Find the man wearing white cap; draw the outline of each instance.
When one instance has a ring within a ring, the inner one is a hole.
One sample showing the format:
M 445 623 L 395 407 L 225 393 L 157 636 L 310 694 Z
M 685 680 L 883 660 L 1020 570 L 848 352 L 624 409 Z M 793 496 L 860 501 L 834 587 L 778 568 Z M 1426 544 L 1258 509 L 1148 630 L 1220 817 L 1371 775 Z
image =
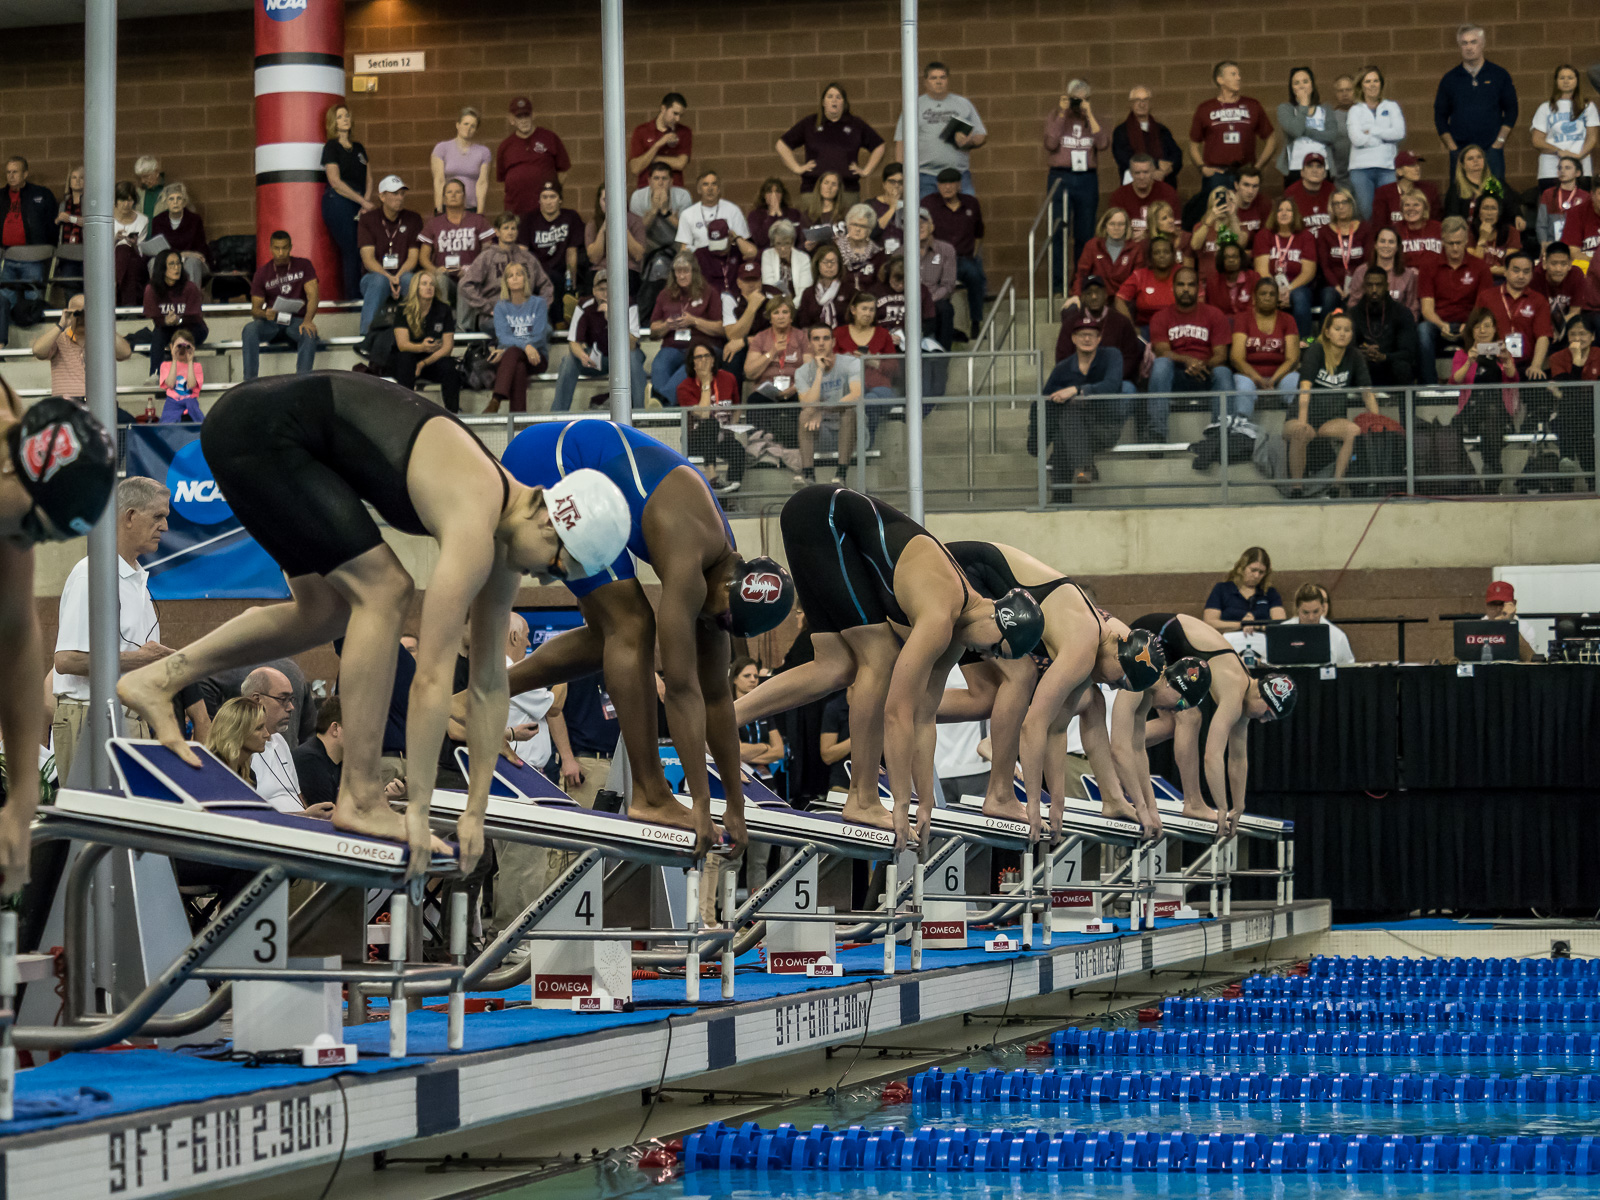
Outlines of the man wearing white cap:
M 362 303 L 360 333 L 364 337 L 385 298 L 403 301 L 419 256 L 419 239 L 423 225 L 422 218 L 404 207 L 407 188 L 398 175 L 388 175 L 378 186 L 380 207 L 363 213 L 357 223 L 357 244 L 365 271 L 360 284 Z

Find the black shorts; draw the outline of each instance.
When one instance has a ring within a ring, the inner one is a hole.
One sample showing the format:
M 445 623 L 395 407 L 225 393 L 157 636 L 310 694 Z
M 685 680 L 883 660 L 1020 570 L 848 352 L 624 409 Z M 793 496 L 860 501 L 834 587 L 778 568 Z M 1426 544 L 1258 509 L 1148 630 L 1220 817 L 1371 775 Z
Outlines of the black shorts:
M 780 525 L 792 576 L 808 627 L 814 633 L 831 633 L 894 621 L 908 626 L 909 622 L 893 594 L 894 564 L 889 555 L 904 546 L 887 537 L 878 509 L 869 498 L 838 485 L 817 484 L 801 489 L 783 506 Z

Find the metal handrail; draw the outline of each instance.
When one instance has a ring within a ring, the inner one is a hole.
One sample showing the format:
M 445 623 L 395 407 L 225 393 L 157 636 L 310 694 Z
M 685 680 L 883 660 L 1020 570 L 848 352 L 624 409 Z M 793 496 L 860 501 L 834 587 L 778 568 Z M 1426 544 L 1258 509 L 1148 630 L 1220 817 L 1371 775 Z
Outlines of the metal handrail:
M 1046 195 L 1027 232 L 1027 269 L 1028 297 L 1027 316 L 1029 332 L 1028 349 L 1037 350 L 1037 324 L 1035 278 L 1040 262 L 1040 254 L 1035 248 L 1037 231 L 1041 220 L 1050 215 L 1051 219 L 1047 224 L 1044 255 L 1049 256 L 1053 247 L 1057 221 L 1053 212 L 1054 200 L 1063 187 L 1062 179 L 1056 179 L 1048 187 Z M 1063 227 L 1067 225 L 1067 213 L 1059 221 Z

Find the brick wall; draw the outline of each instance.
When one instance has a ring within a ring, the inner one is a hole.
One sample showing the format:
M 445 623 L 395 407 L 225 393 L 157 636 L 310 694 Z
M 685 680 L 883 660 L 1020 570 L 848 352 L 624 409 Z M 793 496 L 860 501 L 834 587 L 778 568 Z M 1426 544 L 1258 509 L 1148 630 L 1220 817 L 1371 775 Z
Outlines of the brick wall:
M 1127 88 L 1141 82 L 1155 90 L 1155 111 L 1183 141 L 1193 107 L 1211 93 L 1210 65 L 1224 56 L 1240 60 L 1250 92 L 1272 109 L 1283 96 L 1289 65 L 1308 63 L 1325 83 L 1370 61 L 1381 67 L 1413 130 L 1407 147 L 1429 157 L 1429 177 L 1442 177 L 1445 159 L 1432 132 L 1431 102 L 1440 73 L 1458 61 L 1452 30 L 1465 17 L 1487 27 L 1490 57 L 1514 72 L 1524 112 L 1510 143 L 1510 181 L 1530 187 L 1536 164 L 1527 128 L 1557 62 L 1587 66 L 1584 48 L 1600 44 L 1600 4 L 1592 0 L 1428 0 L 1277 5 L 1251 0 L 1130 0 L 1103 6 L 1080 0 L 923 0 L 922 55 L 951 63 L 954 89 L 975 100 L 990 130 L 989 144 L 975 155 L 977 186 L 988 213 L 991 283 L 1020 272 L 1025 234 L 1043 190 L 1042 120 L 1071 75 L 1091 81 L 1102 120 L 1122 120 Z M 651 116 L 663 91 L 679 90 L 689 98 L 697 161 L 722 169 L 726 194 L 748 207 L 759 180 L 779 169 L 771 144 L 814 105 L 822 83 L 837 78 L 850 90 L 853 108 L 890 139 L 898 107 L 898 4 L 890 0 L 785 4 L 630 0 L 626 7 L 629 125 Z M 426 74 L 382 76 L 379 94 L 354 97 L 359 132 L 379 172 L 399 171 L 414 185 L 426 185 L 430 146 L 449 134 L 457 106 L 470 102 L 486 112 L 484 138 L 497 142 L 510 96 L 532 95 L 540 120 L 562 134 L 574 158 L 572 203 L 588 212 L 602 169 L 598 6 L 587 0 L 565 6 L 492 4 L 482 0 L 348 0 L 348 53 L 423 49 L 429 58 Z M 251 230 L 251 16 L 233 13 L 123 24 L 121 34 L 119 171 L 130 174 L 133 155 L 147 150 L 163 156 L 169 178 L 188 181 L 214 235 Z M 0 73 L 0 111 L 7 115 L 3 149 L 30 157 L 36 179 L 56 188 L 82 150 L 82 27 L 6 30 L 6 70 Z

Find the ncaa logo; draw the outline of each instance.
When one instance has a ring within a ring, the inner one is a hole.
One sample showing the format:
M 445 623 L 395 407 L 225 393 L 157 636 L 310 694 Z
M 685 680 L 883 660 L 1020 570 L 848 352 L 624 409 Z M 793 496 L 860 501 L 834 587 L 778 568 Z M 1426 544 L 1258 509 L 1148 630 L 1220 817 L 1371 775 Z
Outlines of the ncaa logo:
M 303 14 L 308 8 L 309 0 L 262 0 L 263 9 L 266 15 L 273 20 L 283 22 L 292 20 Z
M 171 492 L 171 506 L 179 515 L 196 524 L 215 525 L 231 519 L 233 515 L 203 457 L 200 440 L 196 438 L 177 451 L 169 467 L 166 483 Z

